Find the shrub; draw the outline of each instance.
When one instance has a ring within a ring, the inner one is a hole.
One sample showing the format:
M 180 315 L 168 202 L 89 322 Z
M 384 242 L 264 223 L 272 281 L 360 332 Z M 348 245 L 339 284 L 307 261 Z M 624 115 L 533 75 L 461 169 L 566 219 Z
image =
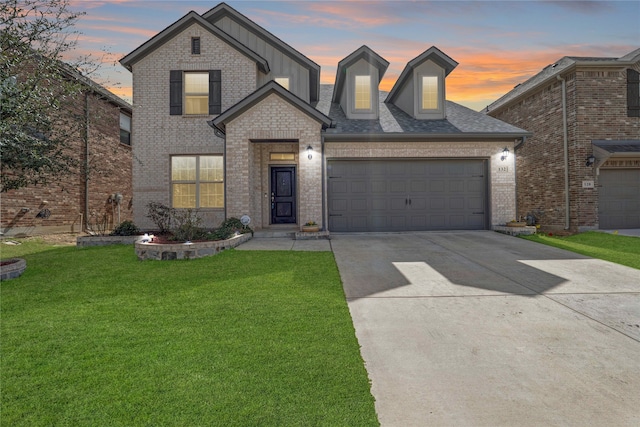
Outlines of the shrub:
M 201 226 L 202 220 L 198 215 L 197 211 L 190 209 L 182 211 L 177 211 L 173 210 L 172 220 L 177 225 L 171 231 L 173 235 L 173 240 L 184 241 L 198 240 L 206 238 L 207 232 Z
M 159 234 L 165 234 L 170 231 L 172 222 L 175 212 L 175 210 L 161 203 L 155 202 L 151 202 L 147 204 L 148 212 L 147 216 L 158 228 Z
M 111 233 L 110 235 L 115 236 L 131 236 L 140 234 L 140 231 L 136 225 L 131 221 L 124 221 L 117 226 Z

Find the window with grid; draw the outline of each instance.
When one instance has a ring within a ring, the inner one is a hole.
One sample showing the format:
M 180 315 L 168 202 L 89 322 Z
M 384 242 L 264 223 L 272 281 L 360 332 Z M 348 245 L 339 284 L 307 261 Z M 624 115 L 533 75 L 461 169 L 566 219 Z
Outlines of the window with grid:
M 219 155 L 212 156 L 203 155 L 199 156 L 172 156 L 171 163 L 172 208 L 224 208 L 224 182 L 223 157 Z
M 355 78 L 355 109 L 360 110 L 371 110 L 371 76 L 367 75 L 356 75 Z
M 439 104 L 438 81 L 438 76 L 422 76 L 421 106 L 421 110 L 434 110 L 439 108 Z
M 207 115 L 209 112 L 209 72 L 184 72 L 184 88 L 185 114 L 190 115 Z

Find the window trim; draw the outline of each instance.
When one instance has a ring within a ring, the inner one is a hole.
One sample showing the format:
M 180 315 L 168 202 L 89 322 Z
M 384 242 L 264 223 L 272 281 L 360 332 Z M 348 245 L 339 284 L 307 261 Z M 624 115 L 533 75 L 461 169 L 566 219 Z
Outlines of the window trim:
M 183 102 L 184 108 L 183 115 L 188 116 L 198 116 L 209 115 L 210 92 L 209 73 L 206 71 L 183 71 Z M 200 75 L 206 77 L 207 87 L 205 92 L 187 92 L 187 75 Z M 199 97 L 206 96 L 206 102 L 207 108 L 205 113 L 201 112 L 191 113 L 187 112 L 187 99 L 189 96 L 194 97 Z
M 419 74 L 419 94 L 418 107 L 420 113 L 431 113 L 441 111 L 442 106 L 440 81 L 441 79 L 439 75 L 435 74 L 426 74 Z M 425 98 L 424 87 L 425 78 L 435 78 L 436 95 L 435 93 L 436 108 L 425 108 L 424 105 Z
M 353 81 L 353 109 L 354 113 L 373 112 L 373 92 L 372 83 L 373 79 L 371 74 L 354 74 Z M 358 87 L 357 81 L 359 77 L 364 77 L 368 78 L 368 85 L 366 85 L 368 88 L 368 108 L 358 108 Z
M 185 154 L 176 154 L 170 156 L 170 193 L 171 207 L 177 209 L 225 209 L 225 193 L 226 187 L 225 183 L 224 156 L 221 154 L 201 154 L 197 155 Z M 186 158 L 195 158 L 195 180 L 173 180 L 173 159 L 181 157 Z M 221 180 L 201 180 L 200 177 L 201 170 L 200 166 L 202 157 L 220 157 L 222 160 L 222 176 Z M 174 204 L 174 184 L 195 184 L 195 206 L 189 207 L 176 207 Z M 201 184 L 222 184 L 222 206 L 210 206 L 202 207 L 200 202 Z

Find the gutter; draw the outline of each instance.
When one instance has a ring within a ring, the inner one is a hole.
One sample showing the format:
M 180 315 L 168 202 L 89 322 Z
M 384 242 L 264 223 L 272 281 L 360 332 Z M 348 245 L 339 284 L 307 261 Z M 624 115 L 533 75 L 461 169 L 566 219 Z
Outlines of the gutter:
M 374 142 L 420 142 L 427 143 L 432 142 L 436 143 L 444 141 L 460 141 L 464 142 L 473 141 L 500 141 L 524 138 L 533 135 L 529 132 L 481 133 L 466 133 L 462 132 L 458 133 L 416 133 L 394 132 L 386 132 L 377 134 L 365 133 L 325 133 L 325 142 L 329 143 L 334 142 L 363 142 L 367 143 Z
M 568 147 L 568 137 L 567 114 L 566 87 L 566 81 L 564 77 L 557 75 L 557 80 L 561 81 L 562 87 L 561 89 L 562 93 L 562 105 L 563 137 L 564 157 L 565 197 L 565 230 L 569 230 L 570 226 L 570 205 L 569 182 L 569 170 Z

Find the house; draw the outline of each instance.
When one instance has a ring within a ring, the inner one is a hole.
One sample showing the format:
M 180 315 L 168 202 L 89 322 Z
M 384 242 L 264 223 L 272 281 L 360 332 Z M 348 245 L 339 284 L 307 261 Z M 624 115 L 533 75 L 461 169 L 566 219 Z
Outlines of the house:
M 68 138 L 65 152 L 74 162 L 68 174 L 52 177 L 46 185 L 32 185 L 4 192 L 0 196 L 0 232 L 5 236 L 33 235 L 82 231 L 88 229 L 110 230 L 122 221 L 132 220 L 132 174 L 131 167 L 132 157 L 131 124 L 132 110 L 131 105 L 80 73 L 61 63 L 62 75 L 80 84 L 81 90 L 65 103 L 62 119 L 57 119 L 58 127 L 64 126 Z M 24 61 L 21 73 L 28 73 L 32 70 Z
M 565 57 L 550 65 L 487 107 L 486 114 L 527 130 L 534 135 L 516 146 L 517 196 L 518 216 L 534 215 L 542 227 L 549 230 L 568 230 L 572 232 L 594 229 L 640 228 L 640 97 L 639 92 L 640 48 L 620 58 L 584 57 Z
M 488 229 L 515 218 L 514 146 L 530 134 L 526 131 L 446 100 L 446 78 L 458 64 L 438 48 L 431 47 L 409 62 L 388 95 L 378 89 L 389 63 L 366 45 L 358 48 L 339 62 L 334 85 L 320 85 L 320 66 L 224 2 L 202 15 L 191 11 L 120 60 L 133 74 L 134 204 L 134 221 L 144 230 L 155 227 L 146 216 L 148 202 L 159 202 L 177 208 L 196 208 L 207 226 L 217 226 L 224 218 L 249 215 L 253 229 L 295 229 L 312 220 L 328 231 L 387 231 Z

